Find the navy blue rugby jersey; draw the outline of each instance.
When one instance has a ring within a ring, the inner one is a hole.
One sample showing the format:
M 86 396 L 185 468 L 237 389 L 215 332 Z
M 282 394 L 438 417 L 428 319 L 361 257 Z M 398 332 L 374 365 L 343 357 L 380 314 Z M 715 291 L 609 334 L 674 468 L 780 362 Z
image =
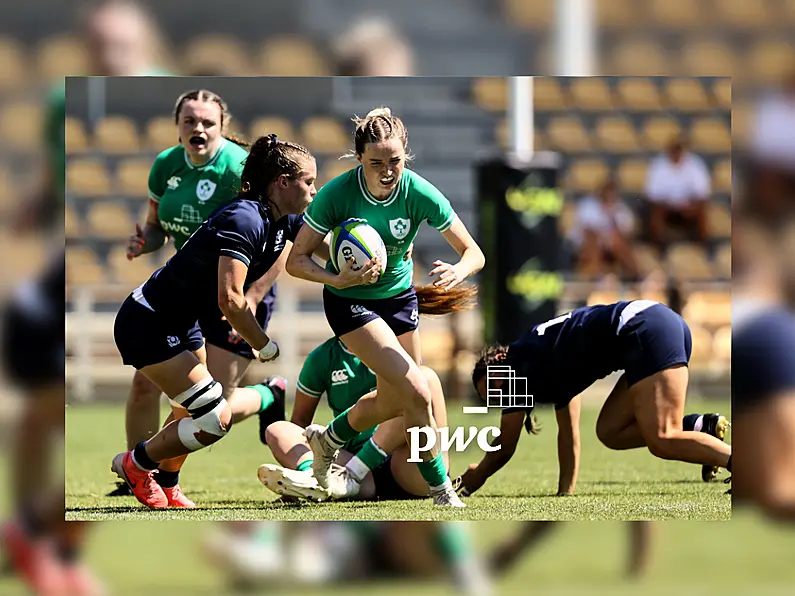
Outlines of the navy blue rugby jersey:
M 168 262 L 153 274 L 141 289 L 143 297 L 155 312 L 166 314 L 178 319 L 195 321 L 202 314 L 221 313 L 218 304 L 218 260 L 222 255 L 240 260 L 248 266 L 245 288 L 261 278 L 277 261 L 288 241 L 294 241 L 303 223 L 303 215 L 287 215 L 274 222 L 270 210 L 258 200 L 240 197 L 214 211 Z
M 618 329 L 621 314 L 629 303 L 625 301 L 607 305 L 586 306 L 536 326 L 508 346 L 508 354 L 505 363 L 513 368 L 517 377 L 527 377 L 528 394 L 533 395 L 533 403 L 554 404 L 558 409 L 566 406 L 571 400 L 596 381 L 622 368 L 622 357 Z M 520 411 L 528 408 L 505 408 L 505 412 Z

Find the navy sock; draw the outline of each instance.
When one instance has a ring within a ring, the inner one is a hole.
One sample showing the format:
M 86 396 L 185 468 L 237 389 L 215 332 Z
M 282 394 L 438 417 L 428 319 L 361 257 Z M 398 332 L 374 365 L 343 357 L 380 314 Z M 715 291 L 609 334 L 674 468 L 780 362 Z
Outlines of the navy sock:
M 159 464 L 151 459 L 146 452 L 145 448 L 146 442 L 139 442 L 133 450 L 133 459 L 138 466 L 146 470 L 153 470 L 157 469 Z
M 170 471 L 166 471 L 158 469 L 156 477 L 156 480 L 159 485 L 164 488 L 169 488 L 173 487 L 177 485 L 179 481 L 179 471 L 174 472 Z
M 690 414 L 683 417 L 683 431 L 694 431 L 696 422 L 701 415 L 699 414 Z

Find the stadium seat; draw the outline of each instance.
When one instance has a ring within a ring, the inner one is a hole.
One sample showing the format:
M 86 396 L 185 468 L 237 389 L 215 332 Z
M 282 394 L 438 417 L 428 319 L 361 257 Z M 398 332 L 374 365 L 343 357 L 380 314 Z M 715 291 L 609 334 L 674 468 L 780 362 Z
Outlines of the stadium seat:
M 595 5 L 596 19 L 600 29 L 630 29 L 638 24 L 638 3 L 634 0 L 596 0 Z
M 700 3 L 692 0 L 651 0 L 646 2 L 647 10 L 646 19 L 652 26 L 673 29 L 686 29 L 699 28 L 706 25 L 706 19 L 700 8 Z
M 183 54 L 183 62 L 186 66 L 185 71 L 192 75 L 217 76 L 244 76 L 252 74 L 249 59 L 248 51 L 242 43 L 233 37 L 222 35 L 200 35 L 188 43 Z
M 563 238 L 567 237 L 575 221 L 577 203 L 573 200 L 566 200 L 564 202 L 562 210 L 558 218 L 558 229 L 559 233 Z
M 304 143 L 310 151 L 325 155 L 334 154 L 339 156 L 351 149 L 352 141 L 339 122 L 331 116 L 312 116 L 303 122 L 301 129 L 301 137 Z
M 654 116 L 645 121 L 642 127 L 642 138 L 647 149 L 654 150 L 661 150 L 677 135 L 681 133 L 681 128 L 679 124 L 675 119 L 665 116 Z
M 66 250 L 66 280 L 68 286 L 95 285 L 102 284 L 105 280 L 104 270 L 97 257 L 96 253 L 87 246 L 69 246 Z
M 120 193 L 142 199 L 148 197 L 148 177 L 153 163 L 151 159 L 132 158 L 119 161 L 117 166 L 116 175 L 116 188 Z
M 94 147 L 104 153 L 113 154 L 136 153 L 140 147 L 137 125 L 127 116 L 107 116 L 98 122 L 94 131 Z
M 126 258 L 126 247 L 119 245 L 112 248 L 108 255 L 108 264 L 114 279 L 117 283 L 128 286 L 131 290 L 148 279 L 156 268 L 148 254 L 130 261 Z
M 630 76 L 655 76 L 667 74 L 670 69 L 669 61 L 663 48 L 656 42 L 640 39 L 629 39 L 618 43 L 612 48 L 608 71 L 611 75 Z
M 127 239 L 129 235 L 135 232 L 135 224 L 126 205 L 116 202 L 108 202 L 101 199 L 93 202 L 87 214 L 87 222 L 92 235 L 102 239 L 123 241 Z
M 620 191 L 639 194 L 643 193 L 645 189 L 646 175 L 648 164 L 648 160 L 642 159 L 630 158 L 621 161 L 618 167 L 617 175 Z
M 554 0 L 537 0 L 530 2 L 523 0 L 503 0 L 504 16 L 506 23 L 510 26 L 518 26 L 527 29 L 546 29 L 550 27 L 554 24 L 555 14 L 555 4 Z
M 495 112 L 503 112 L 507 109 L 508 103 L 508 83 L 506 77 L 482 77 L 474 80 L 472 90 L 476 105 L 485 110 Z
M 43 132 L 43 114 L 41 105 L 37 102 L 19 101 L 5 105 L 0 116 L 0 135 L 6 148 L 16 149 L 28 151 L 38 149 L 40 145 Z
M 358 166 L 358 161 L 351 159 L 336 159 L 332 157 L 327 159 L 320 170 L 316 187 L 319 188 L 334 178 Z
M 249 128 L 249 136 L 252 142 L 258 138 L 272 133 L 277 134 L 279 138 L 295 142 L 302 142 L 298 138 L 292 124 L 285 118 L 277 116 L 262 116 L 254 119 Z
M 620 103 L 624 109 L 639 111 L 655 111 L 662 110 L 662 105 L 657 87 L 651 78 L 630 77 L 620 79 L 617 85 L 617 93 L 620 99 Z
M 533 79 L 533 106 L 535 111 L 560 111 L 568 109 L 569 102 L 567 96 L 561 88 L 560 79 L 553 77 L 538 77 Z
M 675 279 L 683 281 L 705 280 L 712 277 L 712 269 L 705 253 L 704 247 L 695 243 L 688 243 L 684 242 L 673 245 L 669 250 L 666 261 L 666 266 L 668 274 Z
M 714 16 L 718 24 L 733 30 L 752 30 L 761 29 L 774 23 L 776 18 L 775 9 L 771 1 L 765 0 L 756 0 L 752 2 L 745 0 L 713 0 L 713 9 L 710 14 Z
M 712 91 L 717 107 L 729 110 L 732 110 L 732 80 L 729 78 L 719 78 L 714 81 L 712 88 Z
M 326 62 L 309 42 L 299 37 L 286 36 L 264 42 L 259 61 L 262 76 L 326 76 L 330 72 Z
M 716 277 L 727 280 L 731 279 L 732 269 L 731 244 L 730 242 L 725 242 L 716 251 L 714 267 L 714 273 Z
M 580 193 L 594 193 L 599 185 L 605 181 L 609 173 L 609 169 L 602 159 L 589 159 L 584 159 L 574 160 L 569 167 L 564 178 L 564 189 Z
M 64 208 L 64 214 L 65 236 L 68 239 L 80 237 L 82 234 L 82 223 L 79 216 L 76 211 L 71 205 L 67 203 Z
M 665 86 L 665 90 L 668 101 L 671 107 L 678 111 L 689 112 L 707 111 L 711 108 L 707 94 L 702 84 L 698 79 L 692 78 L 674 78 L 666 81 Z
M 0 39 L 0 63 L 3 67 L 0 71 L 0 89 L 5 90 L 17 90 L 25 86 L 28 79 L 28 73 L 29 69 L 26 63 L 26 53 L 21 43 L 15 39 L 3 35 Z
M 71 155 L 85 151 L 89 146 L 87 134 L 82 120 L 72 117 L 67 117 L 65 123 L 66 154 Z
M 734 68 L 738 62 L 729 45 L 721 41 L 703 40 L 688 44 L 682 50 L 680 58 L 679 72 L 692 76 L 731 76 Z
M 495 128 L 495 139 L 499 147 L 503 150 L 509 150 L 509 134 L 507 125 L 507 121 L 504 119 L 498 122 Z M 547 149 L 549 144 L 544 135 L 543 130 L 537 126 L 534 129 L 534 150 L 538 151 Z
M 588 111 L 609 111 L 614 109 L 614 103 L 612 91 L 609 85 L 605 79 L 600 77 L 578 77 L 570 80 L 569 89 L 575 108 Z
M 66 174 L 66 189 L 68 194 L 80 196 L 90 196 L 107 195 L 110 191 L 110 182 L 104 161 L 96 159 L 88 159 L 72 158 L 67 161 Z
M 712 177 L 713 189 L 718 192 L 732 193 L 732 178 L 731 159 L 725 159 L 717 162 L 714 167 L 712 173 Z
M 146 123 L 144 144 L 148 149 L 159 152 L 169 148 L 177 144 L 179 136 L 173 116 L 158 116 L 151 119 Z
M 89 62 L 87 50 L 80 39 L 68 36 L 61 36 L 45 39 L 36 50 L 37 62 L 37 70 L 40 79 L 48 81 L 61 78 L 67 75 L 76 76 L 84 76 L 89 74 Z
M 647 276 L 656 271 L 661 270 L 662 266 L 658 249 L 651 245 L 642 243 L 634 243 L 632 249 L 632 251 L 636 261 L 639 271 L 642 276 Z
M 697 324 L 690 324 L 691 336 L 691 356 L 689 365 L 692 369 L 701 370 L 707 369 L 712 361 L 713 351 L 713 337 L 709 330 Z
M 589 133 L 578 118 L 569 116 L 552 118 L 545 129 L 548 136 L 551 148 L 553 149 L 571 153 L 586 152 L 590 151 L 592 146 Z
M 732 311 L 731 302 L 731 293 L 727 291 L 696 291 L 689 295 L 683 308 L 682 315 L 688 322 L 693 322 L 711 329 L 730 324 Z
M 792 71 L 792 66 L 795 62 L 795 48 L 790 37 L 782 39 L 763 39 L 753 46 L 750 50 L 747 67 L 752 76 L 751 80 L 759 84 L 777 84 Z
M 621 116 L 610 116 L 599 120 L 596 125 L 595 130 L 595 135 L 601 147 L 608 152 L 617 153 L 628 153 L 637 151 L 639 148 L 639 143 L 637 135 L 631 121 Z
M 742 148 L 749 141 L 750 129 L 755 107 L 747 101 L 738 102 L 732 107 L 731 116 L 731 133 L 733 141 L 737 147 Z
M 731 149 L 731 134 L 725 121 L 718 118 L 704 118 L 695 120 L 691 126 L 689 135 L 691 144 L 694 151 L 708 153 L 729 153 Z
M 731 360 L 732 336 L 730 324 L 716 330 L 713 340 L 713 356 L 726 367 L 730 366 Z

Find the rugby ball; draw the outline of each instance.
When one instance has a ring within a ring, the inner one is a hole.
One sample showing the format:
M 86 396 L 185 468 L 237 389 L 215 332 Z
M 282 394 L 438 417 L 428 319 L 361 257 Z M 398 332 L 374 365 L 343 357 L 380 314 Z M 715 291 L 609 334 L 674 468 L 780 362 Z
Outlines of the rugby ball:
M 362 268 L 368 260 L 378 257 L 381 261 L 381 275 L 386 271 L 387 255 L 385 244 L 379 234 L 363 219 L 352 218 L 341 223 L 333 229 L 330 254 L 333 266 L 340 271 L 347 258 L 353 257 L 352 269 L 357 270 Z

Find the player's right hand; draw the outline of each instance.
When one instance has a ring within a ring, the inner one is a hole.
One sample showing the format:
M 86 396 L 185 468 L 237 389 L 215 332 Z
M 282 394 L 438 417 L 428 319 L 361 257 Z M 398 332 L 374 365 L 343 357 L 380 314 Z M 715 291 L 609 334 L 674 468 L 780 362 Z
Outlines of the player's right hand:
M 349 257 L 346 261 L 337 277 L 337 283 L 335 287 L 342 289 L 355 286 L 375 283 L 380 278 L 381 261 L 377 258 L 371 259 L 362 267 L 358 270 L 353 270 L 354 257 Z
M 139 224 L 136 224 L 136 233 L 130 236 L 127 251 L 127 257 L 130 261 L 142 254 L 145 241 L 144 233 Z

